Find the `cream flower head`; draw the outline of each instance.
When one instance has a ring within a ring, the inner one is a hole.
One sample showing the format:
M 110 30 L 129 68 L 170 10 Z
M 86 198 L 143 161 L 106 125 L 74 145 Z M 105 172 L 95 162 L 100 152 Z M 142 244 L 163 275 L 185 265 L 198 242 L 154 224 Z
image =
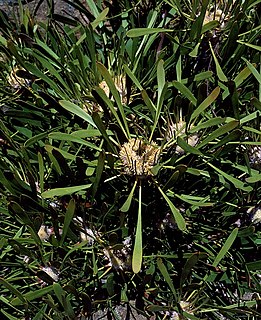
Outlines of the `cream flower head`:
M 144 141 L 138 138 L 131 138 L 128 142 L 124 143 L 120 150 L 120 159 L 123 165 L 124 165 L 124 169 L 125 173 L 129 175 L 144 176 L 152 175 L 151 169 L 158 161 L 160 153 L 160 149 L 158 145 L 154 142 L 148 144 Z

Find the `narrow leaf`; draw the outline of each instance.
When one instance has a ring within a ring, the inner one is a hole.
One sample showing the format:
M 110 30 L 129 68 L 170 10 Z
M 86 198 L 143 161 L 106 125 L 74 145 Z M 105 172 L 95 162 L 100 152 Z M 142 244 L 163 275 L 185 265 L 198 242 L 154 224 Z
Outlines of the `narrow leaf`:
M 106 17 L 109 11 L 109 8 L 105 8 L 97 17 L 91 24 L 91 25 L 94 31 L 94 28 L 95 30 L 97 26 L 104 20 L 105 20 Z
M 191 117 L 191 121 L 195 118 L 200 114 L 216 100 L 220 92 L 220 88 L 218 87 L 216 87 L 210 94 L 197 108 L 192 114 Z
M 177 300 L 177 296 L 176 291 L 174 287 L 174 285 L 171 279 L 167 269 L 163 262 L 161 258 L 157 258 L 157 265 L 161 273 L 171 290 L 175 298 L 175 300 Z
M 101 149 L 94 144 L 91 143 L 87 141 L 77 137 L 71 134 L 64 133 L 58 132 L 53 132 L 48 135 L 48 137 L 55 140 L 68 141 L 74 142 L 77 143 L 88 146 L 89 147 L 96 150 L 101 151 Z
M 196 106 L 197 102 L 197 100 L 190 90 L 182 83 L 177 81 L 173 81 L 172 83 L 175 88 L 179 90 L 182 94 L 184 96 L 195 106 Z
M 60 100 L 59 103 L 63 108 L 72 113 L 76 115 L 87 122 L 88 123 L 92 125 L 92 126 L 96 128 L 96 126 L 92 119 L 90 115 L 79 106 L 69 101 L 64 100 Z
M 211 141 L 216 140 L 214 139 L 218 138 L 224 134 L 232 130 L 238 126 L 239 125 L 239 121 L 235 120 L 233 120 L 228 123 L 222 126 L 214 131 L 203 140 L 198 146 L 198 148 L 200 148 L 206 145 Z
M 129 30 L 126 35 L 129 37 L 138 37 L 146 35 L 154 34 L 162 32 L 173 32 L 174 30 L 167 29 L 161 28 L 134 28 L 130 30 Z
M 213 58 L 215 63 L 217 75 L 220 81 L 227 82 L 228 80 L 221 68 L 221 67 L 216 56 L 212 47 L 211 43 L 209 41 L 209 44 Z
M 142 244 L 142 216 L 141 207 L 142 203 L 141 194 L 141 186 L 139 186 L 139 198 L 138 217 L 137 224 L 136 228 L 135 241 L 133 253 L 132 262 L 132 268 L 134 273 L 138 273 L 141 269 L 142 263 L 142 257 L 143 253 Z
M 111 76 L 109 72 L 104 65 L 98 62 L 97 63 L 97 67 L 99 71 L 104 78 L 116 102 L 121 115 L 124 126 L 125 131 L 127 134 L 127 138 L 130 138 L 130 135 L 128 125 L 126 120 L 126 116 L 124 110 L 119 93 Z
M 216 167 L 212 164 L 210 163 L 206 163 L 210 166 L 216 171 L 220 174 L 226 179 L 232 183 L 235 187 L 244 191 L 249 192 L 253 190 L 254 189 L 250 186 L 245 186 L 245 183 L 238 179 L 226 173 L 220 169 Z
M 216 267 L 217 267 L 220 262 L 224 257 L 227 253 L 233 244 L 237 236 L 238 232 L 238 228 L 235 228 L 231 233 L 227 239 L 223 246 L 216 257 L 213 263 L 213 266 Z
M 38 290 L 31 291 L 23 295 L 24 298 L 29 301 L 32 301 L 36 299 L 40 298 L 45 295 L 53 291 L 53 285 L 49 285 L 48 287 L 42 288 Z M 16 306 L 21 305 L 23 304 L 21 300 L 17 298 L 16 298 L 11 301 L 12 305 Z
M 182 231 L 186 232 L 187 231 L 186 227 L 186 223 L 185 220 L 178 209 L 177 209 L 168 197 L 160 187 L 158 185 L 158 188 L 164 198 L 169 206 L 173 214 L 175 220 L 179 229 Z
M 62 231 L 62 234 L 60 242 L 60 245 L 61 247 L 66 237 L 69 227 L 74 215 L 75 209 L 75 200 L 73 199 L 71 199 L 69 203 L 65 214 L 64 223 Z
M 120 211 L 125 212 L 127 212 L 129 210 L 133 196 L 137 183 L 137 180 L 135 180 L 133 187 L 127 199 L 120 209 Z
M 59 188 L 51 189 L 42 193 L 42 197 L 45 198 L 52 198 L 66 195 L 70 194 L 87 189 L 91 187 L 93 185 L 91 184 L 86 184 L 88 185 L 75 186 L 71 187 Z

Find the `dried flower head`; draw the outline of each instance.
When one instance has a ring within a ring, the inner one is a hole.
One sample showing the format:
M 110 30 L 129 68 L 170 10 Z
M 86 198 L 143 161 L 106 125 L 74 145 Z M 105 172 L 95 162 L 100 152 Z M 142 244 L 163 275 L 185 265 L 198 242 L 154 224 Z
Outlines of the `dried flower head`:
M 175 139 L 177 139 L 178 136 L 181 136 L 186 135 L 186 122 L 185 122 L 181 120 L 180 121 L 176 123 L 170 122 L 170 124 L 169 124 L 166 137 L 168 141 L 174 138 Z M 197 134 L 193 134 L 188 136 L 187 137 L 187 143 L 191 146 L 193 147 L 196 146 L 199 140 L 199 138 Z M 177 144 L 176 149 L 176 153 L 180 154 L 180 155 L 184 154 L 184 150 L 179 146 Z
M 22 78 L 19 75 L 18 77 L 18 72 L 23 69 L 16 67 L 10 72 L 10 73 L 7 78 L 7 80 L 10 85 L 14 90 L 18 90 L 25 86 L 30 84 L 30 81 L 28 79 Z
M 120 160 L 124 166 L 124 170 L 126 174 L 140 176 L 145 176 L 152 175 L 151 169 L 158 161 L 160 153 L 160 149 L 156 143 L 152 141 L 149 145 L 144 141 L 138 138 L 131 138 L 128 142 L 124 143 L 120 151 Z
M 39 238 L 43 241 L 47 241 L 52 234 L 54 234 L 54 232 L 53 228 L 50 228 L 45 225 L 41 225 L 41 227 L 39 229 L 38 234 Z
M 249 154 L 249 160 L 251 165 L 256 168 L 260 168 L 261 166 L 261 146 L 254 146 L 250 149 Z
M 219 22 L 219 26 L 221 29 L 225 27 L 226 23 L 231 15 L 232 8 L 231 5 L 234 4 L 235 1 L 233 0 L 232 3 L 228 4 L 228 2 L 224 1 L 215 1 L 215 5 L 213 5 L 207 10 L 206 11 L 204 19 L 203 24 L 204 25 L 214 20 Z
M 223 10 L 217 9 L 213 11 L 209 11 L 207 10 L 204 18 L 203 25 L 204 25 L 214 20 L 221 22 L 221 27 L 224 27 L 224 15 L 222 11 Z
M 253 224 L 259 224 L 261 221 L 261 207 L 259 206 L 255 207 L 252 207 L 247 210 L 247 213 L 250 214 L 250 218 Z
M 126 76 L 120 75 L 118 76 L 117 76 L 113 79 L 114 81 L 115 86 L 121 98 L 122 103 L 126 103 L 127 101 L 127 93 L 126 80 Z M 107 81 L 102 81 L 99 85 L 99 87 L 103 89 L 106 95 L 109 97 L 110 93 L 110 90 L 108 84 L 105 82 Z
M 59 280 L 59 273 L 57 269 L 53 267 L 43 267 L 42 270 L 46 273 L 56 282 Z

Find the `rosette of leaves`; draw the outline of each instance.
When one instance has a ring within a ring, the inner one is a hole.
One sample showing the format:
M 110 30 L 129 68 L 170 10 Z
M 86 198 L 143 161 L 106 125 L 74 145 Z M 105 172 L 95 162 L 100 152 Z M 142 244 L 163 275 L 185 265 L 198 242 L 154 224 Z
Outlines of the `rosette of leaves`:
M 137 307 L 147 314 L 155 313 L 159 319 L 172 314 L 192 318 L 238 317 L 244 313 L 259 316 L 254 295 L 249 301 L 243 301 L 244 294 L 250 291 L 258 292 L 258 262 L 256 253 L 259 243 L 258 227 L 243 217 L 249 206 L 257 207 L 260 196 L 258 169 L 252 167 L 242 146 L 246 144 L 258 145 L 257 136 L 248 137 L 253 128 L 258 131 L 259 85 L 257 70 L 259 43 L 258 19 L 254 2 L 237 2 L 229 6 L 229 20 L 223 29 L 217 30 L 217 22 L 202 25 L 206 12 L 214 6 L 212 1 L 185 3 L 174 1 L 164 1 L 142 13 L 145 18 L 140 26 L 136 9 L 131 1 L 117 7 L 119 11 L 114 15 L 99 3 L 88 1 L 88 7 L 84 7 L 79 1 L 70 2 L 85 17 L 85 21 L 54 15 L 50 6 L 50 19 L 45 23 L 34 24 L 25 11 L 17 28 L 18 34 L 13 33 L 13 23 L 4 17 L 1 21 L 1 49 L 9 67 L 16 64 L 33 76 L 32 83 L 18 94 L 5 90 L 7 83 L 7 68 L 1 63 L 1 161 L 1 222 L 4 268 L 2 285 L 4 306 L 1 311 L 5 317 L 44 314 L 45 318 L 62 317 L 72 318 L 81 313 L 90 316 L 95 308 L 135 298 Z M 122 244 L 129 235 L 134 245 L 131 249 L 133 270 L 108 266 L 108 255 L 104 256 L 104 249 L 109 248 L 112 254 L 122 249 Z M 174 135 L 167 142 L 166 135 L 169 118 L 176 124 L 179 120 L 180 109 L 183 113 L 184 129 L 181 135 Z M 139 175 L 134 163 L 145 164 L 147 152 L 154 142 L 161 151 Z M 139 149 L 132 143 L 130 151 L 138 152 L 133 161 L 120 159 L 121 149 L 133 139 L 141 141 Z M 126 99 L 122 99 L 114 82 L 117 77 L 126 78 Z M 38 232 L 43 224 L 53 228 L 54 232 L 47 241 L 39 239 Z M 57 284 L 40 271 L 50 266 L 60 271 Z M 88 240 L 79 244 L 81 232 L 95 230 L 95 241 L 90 244 Z M 198 144 L 190 145 L 189 136 L 198 135 Z M 109 88 L 109 95 L 99 85 L 104 80 Z M 72 219 L 79 215 L 83 222 L 82 227 Z M 42 288 L 36 281 L 38 277 L 48 284 Z M 177 146 L 183 150 L 182 155 L 175 152 Z M 133 174 L 125 174 L 126 164 Z M 228 7 L 222 6 L 225 15 Z

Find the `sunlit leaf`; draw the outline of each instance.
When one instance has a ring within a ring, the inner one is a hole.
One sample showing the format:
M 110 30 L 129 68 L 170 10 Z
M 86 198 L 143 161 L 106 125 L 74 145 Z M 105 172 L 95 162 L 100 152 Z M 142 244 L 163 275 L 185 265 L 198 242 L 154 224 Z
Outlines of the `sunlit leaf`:
M 141 206 L 142 208 L 141 190 L 142 190 L 140 185 L 139 188 L 139 199 L 138 216 L 136 228 L 135 239 L 134 247 L 133 251 L 132 264 L 132 269 L 134 273 L 139 273 L 141 269 L 142 263 L 143 250 L 142 239 L 142 213 Z

